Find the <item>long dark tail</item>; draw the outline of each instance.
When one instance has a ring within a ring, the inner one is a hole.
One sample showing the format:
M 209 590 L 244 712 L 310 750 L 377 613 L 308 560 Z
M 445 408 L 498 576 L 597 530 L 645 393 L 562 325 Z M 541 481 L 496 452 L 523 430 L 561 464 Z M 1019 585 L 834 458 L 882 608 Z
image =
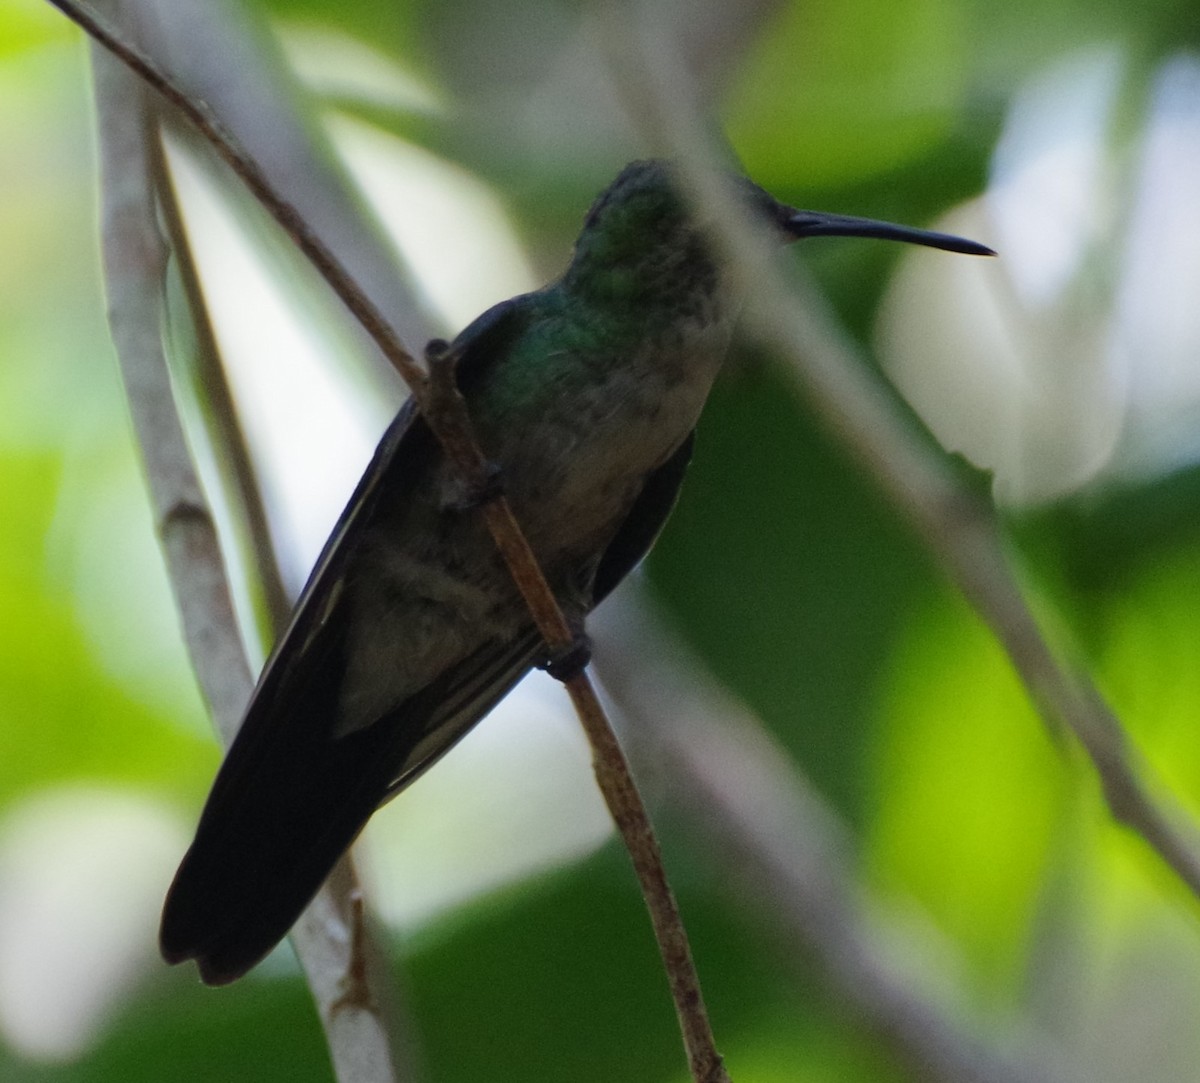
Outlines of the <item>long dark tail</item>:
M 222 984 L 235 980 L 261 960 L 286 933 L 383 798 L 393 777 L 397 734 L 393 726 L 379 725 L 339 738 L 329 737 L 327 720 L 306 709 L 287 719 L 281 733 L 248 732 L 234 743 L 214 785 L 192 845 L 177 872 L 164 907 L 160 936 L 161 953 L 172 964 L 194 957 L 206 984 Z
M 245 974 L 282 939 L 379 804 L 428 769 L 513 687 L 541 653 L 540 639 L 531 628 L 506 642 L 490 641 L 368 727 L 339 737 L 332 731 L 342 674 L 340 647 L 324 653 L 325 666 L 270 666 L 212 788 L 193 842 L 176 875 L 164 907 L 160 935 L 161 954 L 172 964 L 195 958 L 205 983 L 225 984 Z

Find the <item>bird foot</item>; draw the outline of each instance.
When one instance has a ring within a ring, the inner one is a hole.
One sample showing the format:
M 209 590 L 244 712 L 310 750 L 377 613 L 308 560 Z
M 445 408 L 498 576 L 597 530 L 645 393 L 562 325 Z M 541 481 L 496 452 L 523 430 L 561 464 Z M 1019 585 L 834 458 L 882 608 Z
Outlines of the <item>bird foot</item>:
M 584 671 L 590 662 L 592 653 L 592 642 L 582 627 L 574 628 L 572 641 L 564 647 L 550 651 L 547 658 L 538 666 L 556 680 L 565 683 Z

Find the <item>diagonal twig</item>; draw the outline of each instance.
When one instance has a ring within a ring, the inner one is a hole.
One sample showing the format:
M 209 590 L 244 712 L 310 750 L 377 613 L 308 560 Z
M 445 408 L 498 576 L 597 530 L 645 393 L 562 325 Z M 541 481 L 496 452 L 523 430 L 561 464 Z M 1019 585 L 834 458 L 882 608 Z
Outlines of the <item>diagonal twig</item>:
M 266 512 L 257 483 L 250 452 L 239 421 L 232 391 L 226 379 L 216 335 L 205 301 L 200 275 L 188 237 L 183 214 L 169 171 L 161 137 L 151 140 L 146 152 L 165 231 L 165 238 L 173 255 L 186 304 L 195 344 L 194 361 L 206 413 L 212 420 L 219 469 L 229 475 L 221 489 L 236 503 L 236 519 L 244 525 L 273 641 L 283 631 L 292 607 L 280 572 Z
M 161 337 L 161 300 L 167 255 L 156 219 L 153 154 L 158 135 L 140 83 L 98 47 L 93 56 L 103 178 L 103 239 L 110 323 L 154 509 L 154 515 L 191 658 L 212 715 L 226 744 L 231 740 L 254 684 L 241 641 L 213 518 L 195 472 L 176 408 Z M 334 1012 L 331 996 L 314 981 L 313 987 L 340 1083 L 376 1083 L 395 1079 L 386 1025 L 374 1004 L 356 1004 L 353 1011 Z M 325 986 L 336 989 L 359 954 L 347 929 L 334 920 L 297 929 L 292 941 L 306 970 L 318 972 Z M 340 891 L 350 896 L 355 875 L 347 857 L 341 867 Z M 334 890 L 326 887 L 317 903 L 337 911 L 343 908 Z
M 593 767 L 600 790 L 631 858 L 647 906 L 671 990 L 693 1079 L 698 1083 L 728 1083 L 728 1076 L 716 1048 L 684 925 L 664 869 L 659 844 L 625 756 L 585 669 L 564 682 L 592 749 Z M 539 626 L 558 624 L 565 636 L 559 643 L 569 647 L 573 635 L 523 536 L 508 540 L 501 529 L 499 501 L 493 500 L 484 505 L 484 513 L 513 576 Z M 436 409 L 444 409 L 449 418 L 448 437 L 452 443 L 464 441 L 463 455 L 478 456 L 479 477 L 485 476 L 487 465 L 472 436 L 466 410 L 452 377 L 454 357 L 433 343 L 428 355 Z M 528 582 L 527 576 L 536 576 L 537 583 Z M 515 552 L 505 551 L 511 543 Z
M 420 1076 L 412 1023 L 399 1008 L 394 975 L 387 973 L 381 941 L 368 927 L 352 851 L 336 864 L 325 885 L 300 917 L 291 939 L 324 1026 L 338 1080 L 415 1080 Z M 286 628 L 291 606 L 277 561 L 260 490 L 204 300 L 202 286 L 167 163 L 160 120 L 159 136 L 147 145 L 160 214 L 182 283 L 196 344 L 200 379 L 219 450 L 229 457 L 230 477 L 222 491 L 235 503 L 239 519 L 246 525 L 255 580 L 261 587 L 271 642 L 277 641 Z M 380 1058 L 390 1048 L 390 1063 Z
M 296 79 L 258 7 L 233 0 L 122 0 L 123 24 L 138 26 L 138 42 L 168 70 L 190 97 L 203 101 L 253 156 L 275 188 L 285 192 L 299 215 L 343 261 L 359 285 L 395 327 L 404 327 L 411 338 L 419 340 L 432 334 L 431 321 L 415 291 L 407 285 L 402 262 L 372 218 L 372 213 L 331 146 L 324 128 L 306 107 L 306 92 Z M 362 371 L 394 398 L 397 390 L 394 371 L 371 349 Z
M 922 540 L 1005 650 L 1039 713 L 1054 728 L 1061 726 L 1073 735 L 1092 762 L 1113 818 L 1136 831 L 1193 892 L 1200 898 L 1200 837 L 1181 809 L 1151 791 L 1147 769 L 1120 721 L 1086 672 L 1055 655 L 1020 586 L 994 509 L 966 488 L 942 457 L 923 443 L 891 398 L 868 375 L 867 366 L 833 319 L 827 303 L 810 288 L 796 284 L 782 291 L 777 280 L 764 291 L 774 315 L 765 314 L 759 333 L 788 363 L 796 383 L 836 426 L 842 437 L 916 529 Z M 791 307 L 787 313 L 774 307 L 787 297 Z

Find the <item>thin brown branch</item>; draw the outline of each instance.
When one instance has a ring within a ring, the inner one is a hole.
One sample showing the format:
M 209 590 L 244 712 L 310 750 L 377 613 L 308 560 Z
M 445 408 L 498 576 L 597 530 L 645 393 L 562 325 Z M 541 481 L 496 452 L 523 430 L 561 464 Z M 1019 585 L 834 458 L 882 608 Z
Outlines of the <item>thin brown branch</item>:
M 587 674 L 581 673 L 566 684 L 593 751 L 594 769 L 600 789 L 632 859 L 650 915 L 675 1004 L 693 1079 L 705 1083 L 729 1083 L 729 1077 L 716 1047 L 683 923 L 663 865 L 659 844 L 623 752 Z
M 630 19 L 625 8 L 625 18 L 607 18 L 600 28 L 609 39 L 632 115 L 642 121 L 648 141 L 682 161 L 686 179 L 733 271 L 743 283 L 753 283 L 749 329 L 786 363 L 800 391 L 895 504 L 1006 651 L 1047 725 L 1068 730 L 1091 759 L 1114 817 L 1137 832 L 1200 898 L 1200 837 L 1181 809 L 1158 800 L 1143 780 L 1145 770 L 1124 729 L 1087 674 L 1056 655 L 1031 610 L 1014 573 L 998 521 L 990 507 L 962 484 L 943 456 L 922 439 L 892 393 L 875 377 L 816 289 L 783 280 L 771 246 L 730 195 L 705 141 L 688 93 L 686 80 L 653 24 Z
M 153 183 L 145 147 L 156 137 L 143 104 L 142 87 L 100 50 L 93 51 L 102 175 L 102 235 L 109 322 L 152 503 L 155 521 L 196 674 L 217 728 L 226 742 L 232 737 L 254 682 L 238 635 L 219 542 L 176 409 L 161 338 L 161 300 L 167 255 L 155 218 Z
M 259 586 L 274 640 L 281 634 L 292 609 L 281 576 L 266 513 L 251 458 L 225 372 L 177 194 L 168 170 L 161 138 L 155 138 L 148 148 L 149 162 L 168 241 L 179 274 L 195 343 L 195 366 L 200 386 L 206 399 L 206 413 L 215 430 L 214 438 L 219 466 L 226 467 L 225 492 L 233 492 L 238 520 L 245 524 L 248 544 L 256 565 L 256 581 Z
M 367 928 L 362 895 L 352 854 L 347 852 L 335 866 L 325 884 L 302 915 L 291 938 L 327 1036 L 337 1080 L 417 1079 L 411 1028 L 395 1009 L 391 975 L 385 971 L 378 939 Z M 246 526 L 255 580 L 262 590 L 271 642 L 279 640 L 290 617 L 291 606 L 275 555 L 262 498 L 204 299 L 203 292 L 160 137 L 148 147 L 159 206 L 183 285 L 197 349 L 197 363 L 219 458 L 228 458 L 230 467 L 225 492 L 232 488 L 237 518 Z
M 351 275 L 287 200 L 281 197 L 256 162 L 213 115 L 206 105 L 189 97 L 157 63 L 88 6 L 71 0 L 48 0 L 160 94 L 188 119 L 291 238 L 388 358 L 411 389 L 429 425 L 471 491 L 483 491 L 487 483 L 486 461 L 475 441 L 460 396 L 432 393 L 426 372 L 414 360 L 373 302 L 360 290 Z M 486 519 L 550 650 L 569 648 L 573 636 L 504 497 L 488 502 Z
M 189 96 L 157 62 L 89 6 L 70 0 L 48 0 L 178 110 L 191 123 L 305 255 L 376 344 L 419 399 L 423 402 L 425 375 L 376 305 L 357 285 L 348 271 L 291 202 L 281 196 L 257 161 L 247 153 L 204 102 Z
M 591 746 L 596 780 L 633 864 L 649 912 L 678 1017 L 693 1079 L 699 1083 L 728 1083 L 728 1078 L 716 1046 L 684 925 L 666 875 L 658 842 L 647 812 L 618 741 L 586 671 L 581 671 L 564 682 Z M 486 517 L 511 573 L 546 639 L 547 625 L 558 625 L 560 647 L 570 646 L 573 634 L 523 534 L 499 529 L 493 517 L 501 513 L 501 501 L 493 500 L 483 505 Z M 472 436 L 465 405 L 452 375 L 455 359 L 444 343 L 434 342 L 427 351 L 434 405 L 444 417 L 449 440 L 463 442 L 462 455 L 476 458 L 473 477 L 485 479 L 487 466 Z
M 1007 1022 L 1002 1048 L 974 1032 L 961 1018 L 968 994 L 953 995 L 954 962 L 940 968 L 935 992 L 926 974 L 912 973 L 876 916 L 887 910 L 883 899 L 863 900 L 864 889 L 856 882 L 851 832 L 750 711 L 717 688 L 640 602 L 636 590 L 618 591 L 599 614 L 595 669 L 637 739 L 630 746 L 653 763 L 664 797 L 679 805 L 713 865 L 721 869 L 721 887 L 766 924 L 793 963 L 815 958 L 834 993 L 911 1067 L 914 1078 L 940 1083 L 1078 1083 L 1084 1076 L 1047 1037 L 1019 1018 Z M 949 957 L 950 945 L 940 945 L 937 957 Z
M 142 85 L 100 48 L 93 51 L 103 178 L 103 236 L 110 323 L 169 573 L 192 661 L 219 732 L 227 745 L 235 733 L 253 685 L 239 632 L 216 528 L 192 462 L 176 408 L 161 337 L 161 307 L 167 254 L 157 225 L 152 151 L 159 135 L 144 101 Z M 332 1013 L 321 999 L 358 965 L 363 949 L 351 926 L 330 921 L 299 927 L 292 942 L 308 974 L 326 1030 L 337 1077 L 341 1083 L 384 1083 L 395 1079 L 386 1025 L 373 1002 L 356 1002 L 353 1012 Z M 340 914 L 356 890 L 348 857 L 338 875 L 322 891 L 313 906 Z
M 483 492 L 487 484 L 487 464 L 475 440 L 461 395 L 431 392 L 430 382 L 371 300 L 358 287 L 349 273 L 290 204 L 279 196 L 264 173 L 202 104 L 189 98 L 153 60 L 113 30 L 91 10 L 70 0 L 49 0 L 183 113 L 212 145 L 303 252 L 408 383 L 430 427 L 470 491 Z M 686 936 L 661 863 L 661 857 L 648 817 L 587 674 L 581 672 L 566 683 L 593 747 L 598 781 L 633 859 L 665 965 L 692 1070 L 697 1083 L 722 1083 L 727 1078 L 716 1050 Z M 506 500 L 501 496 L 484 504 L 486 523 L 551 653 L 568 650 L 574 636 Z
M 393 327 L 404 327 L 410 339 L 420 341 L 432 334 L 429 316 L 411 288 L 403 266 L 332 146 L 325 128 L 308 107 L 307 94 L 283 56 L 260 7 L 233 0 L 123 0 L 123 23 L 139 27 L 138 41 L 192 98 L 206 103 L 308 225 L 337 256 Z M 373 363 L 363 370 L 394 398 L 397 390 L 395 373 L 372 346 L 365 352 Z M 206 149 L 199 159 L 209 165 L 212 156 Z M 186 124 L 171 126 L 185 132 Z

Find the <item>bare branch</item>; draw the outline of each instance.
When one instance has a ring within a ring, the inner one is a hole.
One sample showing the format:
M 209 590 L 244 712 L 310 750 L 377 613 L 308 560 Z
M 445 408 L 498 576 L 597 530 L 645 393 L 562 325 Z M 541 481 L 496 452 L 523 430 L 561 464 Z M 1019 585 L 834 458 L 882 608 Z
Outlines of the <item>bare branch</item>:
M 256 7 L 229 0 L 123 0 L 124 21 L 139 28 L 139 39 L 149 55 L 158 59 L 193 99 L 206 103 L 315 234 L 322 238 L 393 327 L 404 327 L 412 340 L 421 341 L 433 334 L 429 316 L 407 282 L 403 267 L 330 145 L 324 129 L 306 110 L 305 89 L 299 85 Z M 377 364 L 371 371 L 388 379 L 386 391 L 396 395 L 394 374 L 372 347 L 368 352 Z
M 228 745 L 236 731 L 253 684 L 239 634 L 216 529 L 194 468 L 176 409 L 161 337 L 161 303 L 167 254 L 157 227 L 151 147 L 158 137 L 139 82 L 98 46 L 93 53 L 103 176 L 103 236 L 110 323 L 155 512 L 155 518 L 194 668 L 222 739 Z M 357 999 L 350 1010 L 335 1012 L 323 997 L 338 996 L 342 976 L 356 971 L 363 952 L 357 924 L 331 921 L 302 923 L 292 942 L 312 981 L 338 1079 L 344 1083 L 378 1083 L 395 1079 L 386 1028 L 373 1000 Z M 357 891 L 348 856 L 333 883 L 343 894 L 326 885 L 313 907 L 343 916 Z
M 633 862 L 652 921 L 680 1023 L 693 1079 L 700 1083 L 729 1083 L 729 1078 L 716 1047 L 683 923 L 663 866 L 659 845 L 642 799 L 634 783 L 625 756 L 586 673 L 582 673 L 566 684 L 593 751 L 593 765 L 599 786 Z
M 282 632 L 292 608 L 279 569 L 274 544 L 249 451 L 226 375 L 180 207 L 169 173 L 161 138 L 151 140 L 146 151 L 167 237 L 181 281 L 195 341 L 195 363 L 202 392 L 213 423 L 218 462 L 229 476 L 223 490 L 236 504 L 236 518 L 244 524 L 268 618 L 272 628 L 272 641 Z
M 338 1082 L 398 1083 L 419 1079 L 415 1038 L 407 1019 L 397 1010 L 391 990 L 391 978 L 379 939 L 372 932 L 350 851 L 341 858 L 322 887 L 289 933 L 313 995 L 330 1050 Z
M 237 629 L 219 542 L 176 409 L 161 338 L 161 304 L 167 253 L 158 229 L 147 144 L 157 138 L 138 83 L 99 49 L 93 52 L 101 158 L 104 263 L 109 321 L 153 506 L 154 516 L 194 667 L 216 725 L 226 744 L 233 736 L 254 683 Z
M 374 302 L 358 286 L 347 269 L 292 204 L 278 192 L 261 166 L 250 156 L 204 102 L 190 97 L 156 61 L 137 45 L 129 41 L 93 8 L 71 0 L 48 0 L 176 108 L 192 124 L 306 256 L 420 400 L 424 390 L 425 375 Z
M 786 287 L 777 274 L 761 284 L 757 332 L 787 362 L 797 383 L 895 503 L 1004 648 L 1042 717 L 1057 732 L 1060 725 L 1073 734 L 1093 763 L 1113 816 L 1139 833 L 1198 897 L 1200 893 L 1200 843 L 1194 826 L 1179 809 L 1153 796 L 1143 779 L 1147 772 L 1122 726 L 1087 674 L 1054 654 L 1017 581 L 997 519 L 991 507 L 964 486 L 942 456 L 924 443 L 889 393 L 876 380 L 832 316 L 826 302 L 812 288 Z

